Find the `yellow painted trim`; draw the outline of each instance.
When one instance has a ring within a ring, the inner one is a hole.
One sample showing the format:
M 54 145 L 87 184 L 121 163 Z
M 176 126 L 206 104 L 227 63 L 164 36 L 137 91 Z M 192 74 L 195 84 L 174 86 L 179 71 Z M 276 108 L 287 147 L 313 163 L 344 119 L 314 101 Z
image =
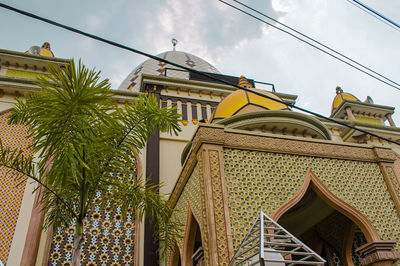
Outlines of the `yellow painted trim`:
M 19 77 L 23 78 L 36 79 L 40 76 L 43 76 L 47 74 L 45 74 L 37 73 L 25 71 L 12 69 L 7 69 L 6 76 Z
M 356 121 L 364 122 L 365 123 L 369 123 L 382 125 L 382 121 L 379 119 L 375 118 L 371 118 L 365 117 L 355 116 Z

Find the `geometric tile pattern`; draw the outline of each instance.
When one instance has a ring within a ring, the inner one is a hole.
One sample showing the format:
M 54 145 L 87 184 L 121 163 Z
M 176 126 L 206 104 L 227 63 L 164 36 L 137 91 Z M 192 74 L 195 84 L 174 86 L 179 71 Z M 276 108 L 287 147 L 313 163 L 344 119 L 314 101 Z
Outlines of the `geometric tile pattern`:
M 7 262 L 9 253 L 12 242 L 24 192 L 26 181 L 21 182 L 14 179 L 16 175 L 14 172 L 10 172 L 4 167 L 0 167 L 0 187 L 1 191 L 0 198 L 0 259 L 5 265 Z M 4 147 L 8 147 L 12 149 L 22 149 L 25 156 L 33 155 L 29 148 L 32 139 L 27 138 L 28 132 L 28 128 L 20 125 L 8 125 L 7 123 L 9 112 L 0 113 L 0 137 Z
M 196 218 L 198 219 L 201 233 L 202 236 L 204 236 L 203 223 L 202 211 L 201 200 L 201 193 L 198 164 L 196 165 L 178 201 L 174 209 L 173 218 L 174 220 L 179 222 L 182 224 L 181 229 L 183 235 L 187 221 L 188 209 L 188 202 L 190 205 Z M 177 244 L 181 252 L 183 248 L 183 238 L 177 238 Z
M 296 155 L 234 149 L 226 148 L 224 151 L 225 171 L 228 195 L 228 201 L 234 250 L 236 250 L 260 211 L 264 211 L 267 215 L 272 216 L 275 211 L 287 201 L 297 194 L 303 184 L 308 169 L 309 167 L 332 193 L 361 212 L 373 225 L 382 239 L 397 240 L 396 249 L 400 250 L 400 221 L 394 204 L 388 191 L 377 163 Z
M 123 218 L 120 207 L 115 208 L 108 205 L 101 209 L 97 204 L 88 214 L 87 219 L 84 224 L 84 240 L 82 246 L 81 261 L 81 265 L 100 265 L 104 266 L 109 265 L 134 265 L 135 225 L 135 218 L 129 214 Z M 48 265 L 56 266 L 57 265 L 71 265 L 72 252 L 74 239 L 75 230 L 74 223 L 68 228 L 64 229 L 60 228 L 53 232 L 53 240 L 51 246 Z M 96 199 L 98 204 L 102 193 L 98 192 Z

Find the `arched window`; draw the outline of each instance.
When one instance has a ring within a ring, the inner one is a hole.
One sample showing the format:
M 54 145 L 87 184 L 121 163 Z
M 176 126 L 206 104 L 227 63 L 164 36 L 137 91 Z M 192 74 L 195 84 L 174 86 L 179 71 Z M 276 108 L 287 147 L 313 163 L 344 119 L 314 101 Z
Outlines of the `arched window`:
M 189 266 L 194 266 L 198 265 L 200 266 L 205 265 L 204 258 L 204 253 L 202 245 L 202 240 L 200 228 L 199 224 L 191 211 L 189 211 L 189 215 L 185 235 L 184 245 L 183 252 L 183 264 Z

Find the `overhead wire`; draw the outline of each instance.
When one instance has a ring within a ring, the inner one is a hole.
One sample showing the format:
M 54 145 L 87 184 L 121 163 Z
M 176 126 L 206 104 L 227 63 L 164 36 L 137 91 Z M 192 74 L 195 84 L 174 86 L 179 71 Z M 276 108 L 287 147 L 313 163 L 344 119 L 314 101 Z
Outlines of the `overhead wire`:
M 400 29 L 398 28 L 397 28 L 388 22 L 382 19 L 378 16 L 375 15 L 362 7 L 356 3 L 350 0 L 347 0 L 347 2 L 348 2 L 356 7 L 369 15 L 370 15 L 382 22 L 396 30 L 400 32 Z
M 347 2 L 348 2 L 362 11 L 372 16 L 378 20 L 384 23 L 390 27 L 400 32 L 400 29 L 397 28 L 388 22 L 375 15 L 372 13 L 371 13 L 367 10 L 358 5 L 352 1 L 351 0 L 347 0 Z
M 400 29 L 400 25 L 390 19 L 373 9 L 361 2 L 356 0 L 347 0 L 347 1 L 352 3 L 368 13 L 381 21 L 387 23 L 385 24 L 390 25 L 393 27 L 398 30 Z
M 150 54 L 104 38 L 80 30 L 51 20 L 10 6 L 0 2 L 0 7 L 7 9 L 12 11 L 47 23 L 67 30 L 90 38 L 104 43 L 148 57 L 158 61 L 166 63 L 185 70 L 191 72 L 198 74 L 218 82 L 249 92 L 253 93 L 257 95 L 286 105 L 290 107 L 315 116 L 326 120 L 343 126 L 386 141 L 395 144 L 400 145 L 400 143 L 368 131 L 331 118 L 303 108 L 291 103 L 280 100 L 251 89 L 239 86 L 238 85 L 213 76 L 201 71 L 196 70 Z
M 391 80 L 391 79 L 387 78 L 384 76 L 378 73 L 379 76 L 384 77 L 384 79 L 377 77 L 363 69 L 352 64 L 343 59 L 336 55 L 329 52 L 306 40 L 301 38 L 290 32 L 276 26 L 250 13 L 223 0 L 217 0 L 245 14 L 257 20 L 270 26 L 291 36 L 303 42 L 336 59 L 346 64 L 351 67 L 356 69 L 369 76 L 381 82 L 398 90 L 400 90 L 400 84 Z M 362 67 L 372 72 L 376 72 L 364 66 Z M 391 82 L 397 85 L 394 85 L 389 82 Z M 336 52 L 334 53 L 338 54 L 340 53 Z M 362 64 L 357 63 L 360 65 Z
M 294 28 L 283 23 L 266 14 L 259 11 L 237 0 L 232 0 L 240 5 L 245 7 L 262 16 L 267 18 L 272 21 L 286 28 L 307 39 L 321 46 L 353 63 L 367 70 L 392 83 L 398 85 L 396 86 L 400 86 L 400 84 L 370 68 L 354 60 L 340 52 L 337 51 L 332 48 L 313 38 L 295 29 Z M 224 1 L 219 0 L 219 1 L 224 2 Z M 352 0 L 348 0 L 346 1 L 350 1 Z

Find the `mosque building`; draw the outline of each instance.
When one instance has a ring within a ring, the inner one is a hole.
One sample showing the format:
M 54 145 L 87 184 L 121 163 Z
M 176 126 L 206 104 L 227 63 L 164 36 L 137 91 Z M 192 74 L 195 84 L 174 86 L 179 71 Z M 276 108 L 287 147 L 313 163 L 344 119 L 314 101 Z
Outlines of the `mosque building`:
M 180 134 L 174 137 L 164 132 L 155 132 L 137 159 L 137 175 L 147 176 L 152 184 L 164 184 L 160 189 L 160 193 L 169 194 L 169 200 L 174 209 L 173 219 L 182 223 L 183 237 L 177 238 L 173 252 L 159 256 L 152 234 L 154 228 L 146 221 L 138 222 L 133 215 L 122 216 L 119 208 L 93 208 L 87 220 L 81 262 L 85 265 L 301 265 L 392 265 L 400 263 L 400 146 L 345 126 L 350 125 L 400 143 L 400 130 L 393 121 L 394 107 L 377 104 L 369 97 L 364 101 L 337 86 L 330 117 L 343 124 L 297 112 L 292 106 L 298 100 L 296 95 L 262 89 L 262 84 L 249 78 L 225 75 L 208 62 L 192 54 L 176 50 L 174 41 L 174 49 L 157 56 L 181 65 L 208 73 L 208 78 L 149 58 L 134 69 L 114 92 L 114 98 L 121 104 L 127 103 L 142 93 L 153 93 L 161 106 L 174 106 L 182 117 Z M 70 265 L 74 228 L 42 231 L 43 215 L 35 206 L 35 184 L 28 181 L 17 186 L 12 173 L 1 167 L 0 260 L 6 265 Z M 34 46 L 25 53 L 0 50 L 0 137 L 5 146 L 23 149 L 26 154 L 31 154 L 29 147 L 31 140 L 24 125 L 7 125 L 7 118 L 17 98 L 37 88 L 34 78 L 47 73 L 48 64 L 68 64 L 68 60 L 55 57 L 48 42 L 41 47 Z M 245 89 L 238 89 L 210 77 L 239 85 Z

